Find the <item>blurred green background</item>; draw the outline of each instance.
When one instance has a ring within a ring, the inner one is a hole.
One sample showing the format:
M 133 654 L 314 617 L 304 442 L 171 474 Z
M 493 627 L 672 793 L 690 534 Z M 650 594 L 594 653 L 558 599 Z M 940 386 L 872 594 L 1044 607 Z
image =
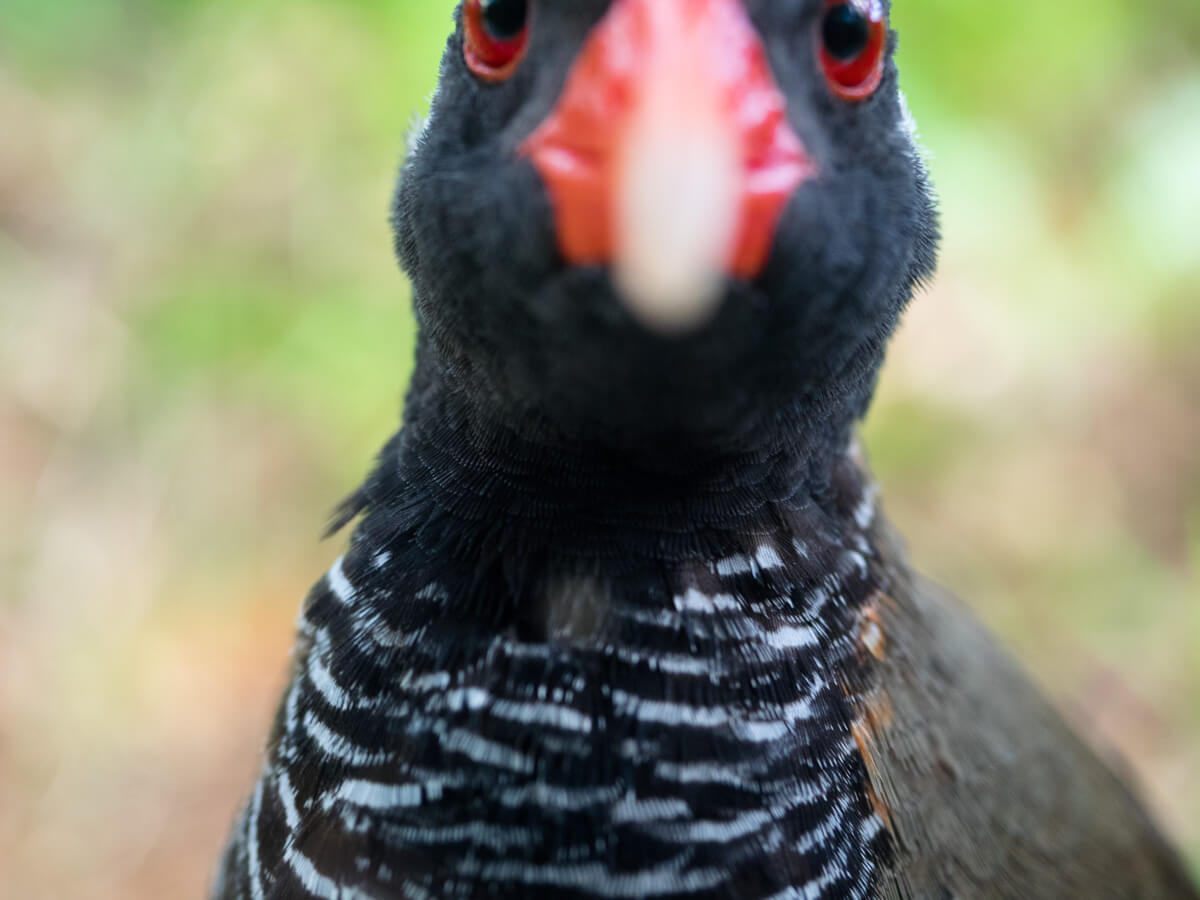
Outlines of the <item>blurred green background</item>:
M 413 339 L 406 286 L 392 263 L 386 206 L 408 126 L 431 92 L 452 4 L 447 0 L 0 0 L 0 896 L 16 898 L 199 897 L 239 797 L 248 786 L 282 680 L 296 606 L 340 545 L 317 540 L 328 509 L 354 485 L 396 422 Z M 1038 5 L 897 0 L 902 72 L 943 200 L 946 241 L 941 277 L 906 317 L 866 434 L 891 510 L 922 567 L 968 599 L 1086 729 L 1122 749 L 1162 818 L 1200 863 L 1200 5 L 1190 0 L 1066 0 Z

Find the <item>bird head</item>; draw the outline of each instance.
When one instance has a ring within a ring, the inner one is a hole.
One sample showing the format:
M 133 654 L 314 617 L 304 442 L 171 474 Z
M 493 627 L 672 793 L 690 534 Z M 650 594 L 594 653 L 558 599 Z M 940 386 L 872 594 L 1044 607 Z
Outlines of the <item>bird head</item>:
M 563 435 L 636 451 L 676 438 L 695 448 L 749 442 L 769 423 L 816 432 L 844 431 L 865 409 L 888 338 L 916 284 L 933 270 L 937 242 L 934 204 L 896 77 L 887 3 L 881 0 L 466 0 L 459 6 L 430 114 L 402 170 L 394 211 L 398 254 L 412 281 L 421 337 L 420 359 L 497 417 L 533 422 Z

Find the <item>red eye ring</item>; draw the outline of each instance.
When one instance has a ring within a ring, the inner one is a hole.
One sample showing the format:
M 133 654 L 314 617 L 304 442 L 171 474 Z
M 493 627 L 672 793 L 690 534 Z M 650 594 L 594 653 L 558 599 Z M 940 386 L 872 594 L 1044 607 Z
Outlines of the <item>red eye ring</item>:
M 882 81 L 887 41 L 887 22 L 882 0 L 826 0 L 818 37 L 820 63 L 831 91 L 841 99 L 852 102 L 862 101 L 873 95 Z
M 528 44 L 529 30 L 528 1 L 523 0 L 466 0 L 463 7 L 464 41 L 464 54 L 468 67 L 480 78 L 489 82 L 499 82 L 508 79 L 515 71 L 524 57 Z M 520 8 L 511 12 L 524 12 L 519 29 L 511 36 L 497 34 L 488 21 L 489 6 L 494 4 Z

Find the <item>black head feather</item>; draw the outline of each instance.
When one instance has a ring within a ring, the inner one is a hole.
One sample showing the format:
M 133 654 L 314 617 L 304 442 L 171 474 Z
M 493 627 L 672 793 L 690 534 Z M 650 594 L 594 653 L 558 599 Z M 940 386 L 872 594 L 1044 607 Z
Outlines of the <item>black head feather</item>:
M 557 251 L 551 201 L 536 169 L 518 148 L 552 111 L 588 34 L 611 6 L 599 0 L 538 0 L 527 55 L 514 76 L 499 84 L 480 80 L 464 62 L 462 24 L 449 41 L 431 114 L 402 170 L 394 207 L 397 251 L 413 287 L 420 332 L 417 372 L 406 410 L 408 459 L 457 449 L 442 481 L 486 480 L 488 472 L 503 472 L 503 488 L 523 497 L 540 494 L 545 507 L 600 507 L 616 496 L 614 516 L 628 517 L 634 504 L 656 511 L 671 503 L 682 515 L 713 517 L 712 503 L 728 503 L 730 476 L 774 499 L 799 490 L 819 492 L 869 402 L 887 342 L 916 286 L 933 272 L 938 237 L 934 202 L 897 80 L 891 37 L 882 86 L 865 102 L 848 103 L 832 95 L 821 74 L 817 43 L 823 0 L 749 0 L 746 10 L 763 40 L 774 77 L 787 98 L 789 122 L 819 168 L 819 176 L 799 187 L 783 212 L 768 264 L 753 282 L 730 281 L 713 320 L 692 333 L 670 337 L 644 329 L 618 300 L 608 268 L 569 265 Z M 537 456 L 555 460 L 554 468 L 528 463 Z M 456 504 L 451 491 L 438 502 Z
M 882 88 L 866 102 L 851 105 L 832 97 L 821 76 L 814 37 L 823 6 L 820 0 L 751 0 L 749 14 L 764 38 L 773 71 L 788 100 L 790 122 L 820 167 L 820 177 L 802 186 L 785 209 L 768 267 L 754 283 L 731 283 L 716 315 L 703 329 L 681 337 L 665 337 L 642 328 L 616 299 L 610 273 L 602 267 L 570 267 L 556 251 L 550 203 L 543 183 L 518 147 L 550 113 L 580 47 L 609 4 L 544 0 L 537 4 L 527 58 L 513 77 L 502 84 L 484 83 L 464 63 L 461 32 L 450 39 L 431 116 L 402 173 L 395 203 L 396 240 L 400 258 L 413 283 L 426 363 L 437 364 L 454 387 L 496 417 L 631 452 L 655 455 L 667 441 L 695 448 L 751 446 L 773 422 L 835 443 L 865 410 L 886 341 L 916 285 L 933 270 L 937 237 L 934 205 L 889 58 Z

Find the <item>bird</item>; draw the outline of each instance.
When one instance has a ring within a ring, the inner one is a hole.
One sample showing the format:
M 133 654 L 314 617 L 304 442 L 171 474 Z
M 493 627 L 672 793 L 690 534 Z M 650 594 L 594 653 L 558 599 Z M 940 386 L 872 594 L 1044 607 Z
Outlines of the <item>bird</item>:
M 1128 783 L 1079 737 L 961 603 L 915 572 L 887 519 L 857 436 L 899 317 L 935 272 L 940 230 L 934 188 L 898 80 L 890 3 L 883 0 L 460 0 L 428 115 L 412 137 L 393 199 L 394 248 L 411 284 L 419 337 L 402 422 L 361 486 L 337 510 L 331 532 L 354 525 L 345 551 L 304 600 L 288 679 L 253 787 L 235 823 L 210 893 L 215 898 L 723 898 L 757 900 L 1041 898 L 1197 898 L 1183 862 Z

